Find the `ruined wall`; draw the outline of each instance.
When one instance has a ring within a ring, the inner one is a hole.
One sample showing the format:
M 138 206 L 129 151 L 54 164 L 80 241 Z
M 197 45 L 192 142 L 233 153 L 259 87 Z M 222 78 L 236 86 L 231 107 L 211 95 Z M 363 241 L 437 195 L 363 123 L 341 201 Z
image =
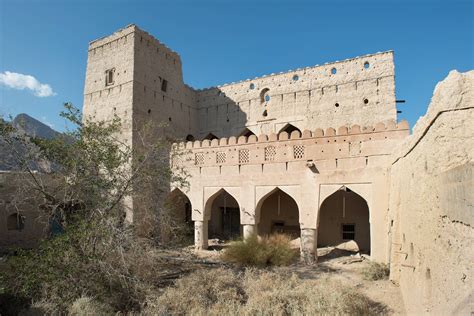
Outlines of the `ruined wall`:
M 326 128 L 334 126 L 369 125 L 396 119 L 395 93 L 393 52 L 389 51 L 322 65 L 305 68 L 278 74 L 274 74 L 240 82 L 197 91 L 197 103 L 199 110 L 199 136 L 203 137 L 210 133 L 220 137 L 238 136 L 246 127 L 257 135 L 261 134 L 278 133 L 288 122 L 302 130 L 305 129 Z
M 26 181 L 26 178 L 15 172 L 0 172 L 0 251 L 12 247 L 20 247 L 27 248 L 36 246 L 41 238 L 46 236 L 48 228 L 44 218 L 41 218 L 41 211 L 36 207 L 41 203 L 32 199 L 35 193 L 25 194 L 17 194 L 22 181 Z M 9 217 L 18 213 L 24 219 L 21 219 L 21 225 L 16 226 L 9 222 Z
M 418 121 L 411 136 L 403 144 L 391 168 L 390 218 L 392 222 L 392 246 L 391 279 L 399 282 L 408 313 L 417 314 L 423 313 L 436 314 L 473 314 L 473 277 L 472 262 L 474 262 L 474 217 L 473 178 L 472 174 L 474 155 L 474 71 L 462 74 L 452 71 L 446 79 L 437 85 L 427 114 Z

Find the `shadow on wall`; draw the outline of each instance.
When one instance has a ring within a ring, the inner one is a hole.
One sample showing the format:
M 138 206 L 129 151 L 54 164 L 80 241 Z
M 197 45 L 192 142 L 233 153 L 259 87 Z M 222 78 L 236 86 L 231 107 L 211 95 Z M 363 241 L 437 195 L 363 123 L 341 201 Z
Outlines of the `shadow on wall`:
M 256 125 L 252 126 L 247 126 L 248 119 L 247 115 L 242 108 L 245 104 L 240 104 L 228 96 L 219 88 L 211 88 L 211 89 L 199 91 L 197 103 L 199 109 L 197 118 L 198 122 L 199 130 L 191 132 L 186 135 L 179 135 L 180 139 L 186 139 L 187 141 L 198 140 L 212 140 L 218 138 L 236 136 L 234 137 L 256 135 L 260 134 Z M 260 103 L 261 109 L 254 109 L 261 112 L 262 119 L 266 118 L 263 115 L 268 102 Z

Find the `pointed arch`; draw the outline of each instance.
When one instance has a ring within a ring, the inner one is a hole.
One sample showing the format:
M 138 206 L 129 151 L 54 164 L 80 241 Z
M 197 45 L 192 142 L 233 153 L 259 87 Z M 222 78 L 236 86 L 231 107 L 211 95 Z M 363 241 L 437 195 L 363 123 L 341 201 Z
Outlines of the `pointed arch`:
M 259 235 L 268 235 L 276 232 L 285 233 L 297 238 L 300 234 L 299 213 L 299 207 L 296 199 L 279 187 L 275 187 L 263 196 L 260 199 L 257 203 L 256 210 L 256 217 L 258 225 L 257 231 Z
M 250 129 L 246 128 L 244 130 L 243 129 L 239 135 L 240 136 L 244 136 L 248 138 L 249 136 L 254 135 L 256 136 L 255 133 L 253 133 Z
M 292 132 L 296 130 L 297 132 L 298 130 L 301 136 L 301 130 L 295 126 L 289 123 L 288 123 L 280 129 L 278 133 L 285 132 L 287 132 L 290 136 Z
M 357 244 L 358 249 L 354 249 L 370 254 L 371 248 L 371 234 L 369 206 L 366 200 L 360 195 L 343 184 L 342 186 L 323 200 L 319 209 L 318 220 L 318 247 L 337 246 L 346 242 L 352 240 Z
M 165 201 L 165 209 L 171 212 L 169 216 L 172 216 L 174 220 L 176 220 L 178 224 L 184 224 L 189 226 L 192 225 L 192 206 L 191 201 L 187 195 L 179 188 L 174 188 L 168 195 Z
M 191 134 L 188 134 L 185 139 L 187 141 L 195 141 L 195 137 Z
M 209 221 L 209 238 L 230 239 L 242 234 L 242 230 L 240 222 L 240 207 L 239 203 L 235 197 L 223 188 L 221 188 L 209 197 L 205 203 L 205 216 Z
M 203 139 L 204 140 L 212 140 L 217 139 L 219 138 L 212 133 L 208 133 Z

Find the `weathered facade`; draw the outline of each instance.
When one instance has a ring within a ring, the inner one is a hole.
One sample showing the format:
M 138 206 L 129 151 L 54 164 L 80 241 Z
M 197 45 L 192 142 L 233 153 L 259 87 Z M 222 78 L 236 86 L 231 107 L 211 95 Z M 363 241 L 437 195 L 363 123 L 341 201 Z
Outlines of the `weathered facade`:
M 444 85 L 437 88 L 431 109 L 424 120 L 417 123 L 412 136 L 407 122 L 397 122 L 393 52 L 383 52 L 318 66 L 304 68 L 197 91 L 183 83 L 180 56 L 136 26 L 130 25 L 112 35 L 90 43 L 84 95 L 84 116 L 98 119 L 109 119 L 118 114 L 125 125 L 120 137 L 132 146 L 139 146 L 139 128 L 148 121 L 168 123 L 168 128 L 157 128 L 157 133 L 181 141 L 174 146 L 181 153 L 170 161 L 173 167 L 184 167 L 189 174 L 189 188 L 170 188 L 172 198 L 178 198 L 183 209 L 178 217 L 194 221 L 196 249 L 208 247 L 208 239 L 282 232 L 301 238 L 301 254 L 306 261 L 317 260 L 317 246 L 335 246 L 353 239 L 360 250 L 369 254 L 373 260 L 391 264 L 391 279 L 400 283 L 409 312 L 445 312 L 464 311 L 472 295 L 472 272 L 468 265 L 473 260 L 472 197 L 466 190 L 472 183 L 473 140 L 472 129 L 472 73 L 450 75 Z M 129 221 L 140 220 L 134 197 L 130 197 Z M 412 292 L 421 284 L 424 289 L 422 294 Z M 447 252 L 440 258 L 439 251 Z
M 4 171 L 0 171 L 0 251 L 8 250 L 8 248 L 21 247 L 35 247 L 41 239 L 48 235 L 48 226 L 46 220 L 40 216 L 41 212 L 37 207 L 41 204 L 32 192 L 24 192 L 25 175 L 17 172 Z

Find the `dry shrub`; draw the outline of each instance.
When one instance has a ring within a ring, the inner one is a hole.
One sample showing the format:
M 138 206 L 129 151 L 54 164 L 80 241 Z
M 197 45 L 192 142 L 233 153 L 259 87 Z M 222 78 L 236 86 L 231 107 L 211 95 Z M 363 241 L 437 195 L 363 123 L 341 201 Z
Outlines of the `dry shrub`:
M 291 248 L 291 239 L 289 236 L 281 234 L 275 234 L 263 237 L 259 239 L 255 234 L 242 241 L 234 241 L 226 248 L 223 254 L 223 259 L 227 261 L 247 266 L 254 266 L 261 267 L 273 265 L 279 266 L 284 265 L 288 265 L 296 259 L 298 255 L 297 250 Z
M 68 312 L 70 316 L 79 316 L 100 315 L 113 315 L 114 313 L 111 307 L 88 297 L 81 297 L 75 301 L 70 307 Z
M 386 264 L 374 262 L 370 262 L 368 266 L 364 268 L 362 272 L 364 279 L 372 281 L 386 279 L 388 279 L 390 271 L 388 265 Z
M 144 312 L 148 315 L 283 315 L 304 314 L 309 315 L 320 314 L 343 315 L 370 315 L 380 313 L 380 308 L 357 290 L 326 279 L 322 280 L 304 280 L 293 274 L 278 274 L 273 272 L 250 269 L 243 273 L 236 273 L 229 269 L 215 269 L 198 271 L 179 280 L 174 287 L 167 288 L 161 297 L 148 297 L 147 306 Z
M 161 297 L 157 297 L 153 295 L 147 298 L 145 313 L 150 315 L 187 314 L 198 315 L 205 314 L 209 311 L 223 311 L 228 309 L 233 306 L 239 306 L 241 302 L 245 300 L 244 294 L 241 288 L 236 275 L 233 271 L 221 268 L 210 270 L 199 270 L 176 281 L 175 286 L 167 288 Z

